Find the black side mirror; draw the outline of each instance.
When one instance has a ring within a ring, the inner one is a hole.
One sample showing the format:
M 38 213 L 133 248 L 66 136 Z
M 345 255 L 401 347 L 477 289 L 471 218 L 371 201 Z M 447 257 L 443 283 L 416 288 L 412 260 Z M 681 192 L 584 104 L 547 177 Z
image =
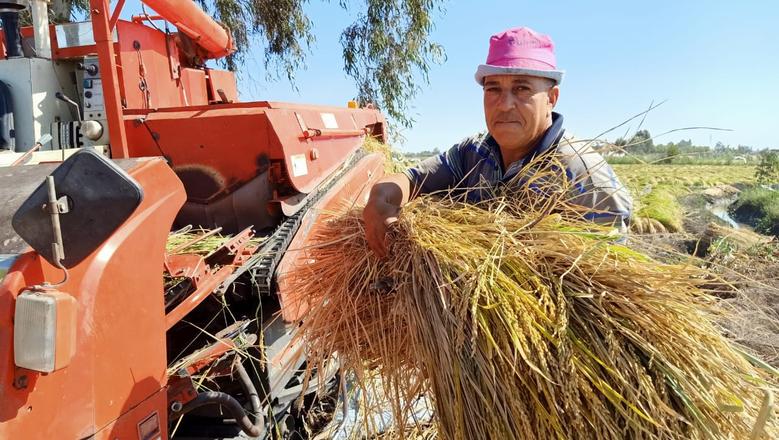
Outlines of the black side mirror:
M 59 220 L 64 252 L 63 266 L 68 269 L 76 265 L 93 252 L 123 223 L 130 217 L 143 199 L 143 191 L 139 184 L 115 163 L 90 149 L 83 149 L 66 160 L 52 172 L 56 194 L 61 206 Z M 51 264 L 56 265 L 52 243 L 56 242 L 50 210 L 48 190 L 45 180 L 26 200 L 13 216 L 12 225 L 17 234 Z

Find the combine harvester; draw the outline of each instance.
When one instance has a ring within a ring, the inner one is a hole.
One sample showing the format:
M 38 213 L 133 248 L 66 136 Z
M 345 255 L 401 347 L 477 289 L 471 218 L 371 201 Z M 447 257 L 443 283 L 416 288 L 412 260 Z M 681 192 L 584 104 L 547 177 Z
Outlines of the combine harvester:
M 321 210 L 365 197 L 370 184 L 383 175 L 384 157 L 362 152 L 364 136 L 385 137 L 385 120 L 377 110 L 261 102 L 239 103 L 234 74 L 206 67 L 207 60 L 226 56 L 234 51 L 230 34 L 189 0 L 144 0 L 159 16 L 136 16 L 130 21 L 118 20 L 124 0 L 112 11 L 107 0 L 91 0 L 89 22 L 48 25 L 45 0 L 30 2 L 34 26 L 18 29 L 19 11 L 29 5 L 14 1 L 1 3 L 5 54 L 0 63 L 0 153 L 3 213 L 0 228 L 3 275 L 0 291 L 0 439 L 167 439 L 176 426 L 176 438 L 266 437 L 269 431 L 282 434 L 297 421 L 292 403 L 298 396 L 312 393 L 318 383 L 301 383 L 302 352 L 291 343 L 300 315 L 281 276 L 307 243 L 307 232 Z M 165 251 L 170 231 L 187 225 L 216 229 L 232 237 L 207 256 Z M 179 32 L 165 33 L 151 22 L 167 19 Z M 319 382 L 333 378 L 335 371 L 319 372 Z M 179 281 L 170 288 L 163 278 Z

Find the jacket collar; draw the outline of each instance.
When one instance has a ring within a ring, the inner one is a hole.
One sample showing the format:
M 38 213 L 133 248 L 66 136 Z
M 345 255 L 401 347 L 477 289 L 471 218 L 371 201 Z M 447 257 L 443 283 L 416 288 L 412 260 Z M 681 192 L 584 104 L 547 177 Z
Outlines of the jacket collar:
M 522 168 L 538 156 L 556 147 L 564 134 L 563 123 L 563 115 L 552 111 L 552 123 L 530 153 L 521 160 L 513 163 L 505 171 L 502 180 L 507 180 L 512 178 Z M 499 146 L 493 137 L 489 135 L 486 141 L 501 163 L 502 165 L 502 155 Z

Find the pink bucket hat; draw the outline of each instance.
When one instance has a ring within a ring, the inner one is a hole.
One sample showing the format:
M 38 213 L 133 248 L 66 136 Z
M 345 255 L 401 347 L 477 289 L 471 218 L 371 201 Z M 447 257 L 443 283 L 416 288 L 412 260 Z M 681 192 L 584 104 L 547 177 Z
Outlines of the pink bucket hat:
M 556 60 L 554 52 L 554 44 L 549 36 L 538 33 L 528 27 L 519 27 L 495 34 L 490 39 L 489 53 L 485 64 L 479 65 L 475 75 L 476 81 L 482 86 L 486 76 L 493 75 L 527 75 L 548 78 L 554 80 L 557 85 L 561 83 L 564 72 L 556 69 Z

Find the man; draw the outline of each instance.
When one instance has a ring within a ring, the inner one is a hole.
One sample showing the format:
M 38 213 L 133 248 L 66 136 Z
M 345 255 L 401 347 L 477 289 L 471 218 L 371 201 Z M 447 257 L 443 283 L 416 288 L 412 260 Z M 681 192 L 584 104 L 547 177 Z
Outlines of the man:
M 368 244 L 375 253 L 383 257 L 387 252 L 386 234 L 388 225 L 397 220 L 401 207 L 416 195 L 445 190 L 463 191 L 469 201 L 480 201 L 488 192 L 481 190 L 484 182 L 491 185 L 524 183 L 519 172 L 528 173 L 528 163 L 544 154 L 555 153 L 576 193 L 570 202 L 588 209 L 584 217 L 600 223 L 611 224 L 624 231 L 630 216 L 632 202 L 629 194 L 600 155 L 584 144 L 577 144 L 563 137 L 563 116 L 552 111 L 558 100 L 563 72 L 557 69 L 553 43 L 549 37 L 524 27 L 507 30 L 492 36 L 486 63 L 479 66 L 475 75 L 476 80 L 483 88 L 484 111 L 488 132 L 466 139 L 440 155 L 426 160 L 404 173 L 387 176 L 374 185 L 363 213 Z

